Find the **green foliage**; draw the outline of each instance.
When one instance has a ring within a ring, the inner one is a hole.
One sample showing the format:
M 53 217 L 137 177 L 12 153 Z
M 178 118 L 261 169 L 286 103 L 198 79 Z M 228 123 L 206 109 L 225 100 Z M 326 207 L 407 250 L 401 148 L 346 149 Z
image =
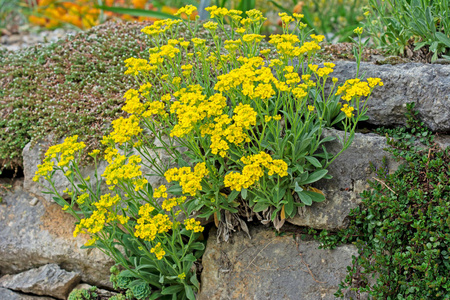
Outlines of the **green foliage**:
M 450 8 L 448 0 L 437 1 L 423 0 L 391 0 L 383 1 L 369 0 L 370 4 L 366 13 L 367 17 L 367 21 L 366 26 L 372 38 L 378 46 L 394 54 L 404 54 L 405 48 L 412 40 L 415 45 L 415 51 L 423 47 L 428 47 L 433 54 L 431 61 L 435 61 L 440 55 L 449 59 L 450 47 Z
M 20 0 L 0 0 L 0 28 L 7 28 L 13 24 L 17 24 L 24 21 L 24 17 L 23 13 L 25 9 L 24 1 Z
M 84 289 L 74 289 L 69 295 L 67 299 L 68 300 L 93 300 L 97 299 L 98 296 L 96 292 L 95 294 L 96 288 L 97 287 L 93 287 L 88 290 Z
M 130 288 L 131 292 L 132 292 L 134 297 L 139 300 L 144 299 L 150 295 L 151 291 L 151 289 L 147 282 L 141 282 L 140 283 L 131 285 Z
M 436 145 L 432 144 L 431 132 L 425 128 L 412 111 L 413 105 L 409 105 L 409 130 L 386 131 L 398 138 L 390 140 L 390 150 L 395 157 L 402 158 L 405 162 L 394 174 L 390 174 L 384 165 L 376 170 L 378 179 L 369 183 L 373 189 L 362 193 L 363 205 L 350 213 L 350 224 L 348 228 L 334 235 L 324 231 L 317 238 L 323 243 L 323 247 L 332 248 L 341 243 L 353 243 L 358 247 L 359 256 L 353 258 L 353 265 L 348 268 L 349 272 L 336 295 L 343 297 L 342 289 L 350 288 L 361 292 L 367 292 L 375 299 L 448 299 L 450 295 L 449 271 L 450 245 L 450 174 L 448 167 L 450 160 L 450 149 L 442 150 Z M 415 144 L 420 138 L 425 145 Z
M 367 0 L 342 0 L 320 1 L 307 0 L 300 2 L 296 0 L 289 1 L 271 0 L 269 2 L 280 10 L 289 14 L 296 12 L 303 14 L 305 23 L 318 34 L 324 34 L 328 41 L 346 42 L 351 41 L 351 37 L 355 28 L 357 28 L 363 18 L 361 8 L 369 3 Z

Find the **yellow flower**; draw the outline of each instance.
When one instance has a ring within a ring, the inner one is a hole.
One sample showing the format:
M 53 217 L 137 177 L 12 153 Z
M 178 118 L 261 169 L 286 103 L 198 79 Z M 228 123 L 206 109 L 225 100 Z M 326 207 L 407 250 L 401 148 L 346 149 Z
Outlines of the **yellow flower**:
M 341 109 L 345 114 L 347 118 L 352 118 L 353 116 L 354 107 L 347 105 L 349 104 L 344 104 L 342 108 Z
M 191 219 L 186 219 L 184 222 L 186 230 L 194 231 L 195 233 L 200 232 L 201 232 L 205 229 L 204 228 L 203 226 L 200 226 L 200 221 L 197 221 L 193 218 L 189 218 Z
M 158 260 L 161 260 L 165 254 L 166 253 L 163 249 L 160 242 L 158 242 L 150 251 L 150 252 L 155 254 Z
M 356 28 L 352 31 L 356 34 L 361 35 L 363 32 L 363 28 L 362 27 L 358 27 Z
M 184 272 L 180 274 L 179 273 L 178 278 L 182 280 L 186 278 L 186 276 Z
M 314 106 L 310 105 L 308 105 L 307 109 L 308 107 L 308 111 L 313 112 L 315 108 Z
M 153 192 L 153 197 L 156 198 L 160 198 L 160 197 L 164 198 L 168 198 L 166 197 L 168 196 L 166 190 L 167 192 L 167 189 L 165 185 L 161 185 L 159 188 L 155 189 L 154 194 Z

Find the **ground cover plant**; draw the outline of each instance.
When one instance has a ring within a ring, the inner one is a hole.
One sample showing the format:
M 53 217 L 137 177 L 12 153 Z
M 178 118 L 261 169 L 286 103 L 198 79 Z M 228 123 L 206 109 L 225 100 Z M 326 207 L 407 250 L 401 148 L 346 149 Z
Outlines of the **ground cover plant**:
M 449 272 L 450 268 L 449 259 L 450 243 L 449 226 L 450 222 L 449 205 L 449 178 L 448 165 L 450 161 L 449 148 L 444 150 L 434 143 L 432 134 L 417 118 L 417 114 L 412 111 L 414 105 L 409 105 L 409 128 L 382 130 L 393 138 L 390 142 L 390 150 L 394 156 L 403 160 L 404 164 L 392 175 L 384 166 L 378 166 L 377 179 L 371 182 L 371 190 L 362 193 L 362 206 L 352 211 L 350 215 L 350 223 L 349 228 L 333 235 L 323 230 L 318 237 L 325 248 L 333 248 L 342 243 L 353 243 L 358 247 L 359 256 L 353 258 L 353 265 L 348 268 L 348 274 L 340 289 L 336 295 L 343 297 L 342 290 L 349 288 L 368 294 L 375 299 L 448 299 L 450 295 Z
M 378 1 L 370 0 L 370 4 L 366 9 L 365 16 L 367 17 L 366 28 L 370 36 L 377 46 L 391 53 L 404 55 L 405 54 L 412 56 L 412 52 L 408 49 L 411 53 L 406 53 L 408 47 L 411 43 L 416 47 L 412 50 L 418 50 L 424 47 L 430 53 L 428 60 L 432 62 L 441 57 L 449 59 L 450 49 L 450 8 L 448 0 L 439 1 L 399 0 Z
M 63 143 L 50 147 L 34 178 L 47 180 L 53 186 L 46 193 L 54 194 L 54 200 L 78 220 L 74 235 L 82 233 L 90 235 L 86 248 L 96 247 L 112 257 L 123 270 L 113 269 L 113 284 L 129 291 L 138 299 L 151 298 L 194 299 L 199 288 L 195 264 L 203 253 L 204 245 L 199 239 L 204 228 L 192 215 L 196 212 L 198 218 L 213 218 L 219 229 L 230 226 L 223 220 L 227 214 L 241 221 L 239 211 L 248 210 L 280 228 L 286 218 L 295 216 L 298 207 L 324 201 L 324 194 L 309 185 L 327 177 L 327 166 L 352 143 L 357 123 L 365 118 L 368 98 L 375 87 L 383 85 L 379 78 L 351 79 L 338 86 L 338 78 L 329 77 L 335 64 L 325 63 L 320 67 L 313 62 L 323 37 L 308 33 L 301 14 L 282 14 L 283 34 L 270 36 L 269 42 L 275 50 L 261 47 L 264 36 L 259 33 L 265 19 L 259 10 L 243 12 L 214 7 L 207 8 L 214 20 L 201 24 L 209 33 L 210 44 L 198 35 L 200 22 L 188 20 L 160 20 L 142 29 L 153 45 L 148 59 L 132 57 L 125 60 L 128 75 L 134 76 L 140 88 L 128 90 L 124 96 L 126 103 L 121 109 L 129 114 L 112 121 L 112 131 L 101 139 L 106 150 L 95 149 L 89 152 L 95 163 L 95 175 L 91 178 L 82 176 L 80 170 L 81 154 L 87 146 L 76 135 L 66 138 Z M 334 137 L 322 137 L 322 129 L 339 125 L 344 131 L 341 151 L 333 156 L 327 152 L 323 144 Z M 62 171 L 72 185 L 61 194 L 54 187 L 51 176 Z M 188 4 L 176 13 L 191 16 L 197 8 Z M 154 188 L 150 183 L 152 177 L 164 178 L 166 183 Z M 101 160 L 108 163 L 102 175 L 96 171 Z M 361 27 L 354 31 L 359 36 L 357 56 L 361 54 Z M 179 28 L 187 28 L 190 38 L 180 37 Z M 230 27 L 223 26 L 226 18 L 230 19 Z M 325 89 L 326 81 L 331 82 L 331 90 Z M 108 190 L 102 189 L 102 182 L 106 183 Z

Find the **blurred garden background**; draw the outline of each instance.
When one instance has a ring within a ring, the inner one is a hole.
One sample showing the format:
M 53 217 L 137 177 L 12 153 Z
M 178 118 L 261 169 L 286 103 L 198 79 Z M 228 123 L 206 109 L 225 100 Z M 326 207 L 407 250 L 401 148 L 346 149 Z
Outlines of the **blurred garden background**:
M 449 30 L 449 0 L 434 1 L 430 0 L 317 0 L 263 0 L 123 0 L 0 0 L 0 26 L 2 38 L 2 43 L 5 47 L 18 39 L 11 40 L 7 37 L 22 32 L 34 32 L 39 36 L 39 32 L 57 29 L 58 38 L 63 32 L 72 33 L 88 29 L 109 21 L 151 21 L 168 18 L 176 19 L 175 12 L 181 7 L 188 4 L 198 7 L 199 19 L 208 19 L 208 14 L 203 8 L 213 5 L 244 11 L 259 9 L 268 17 L 264 25 L 263 32 L 268 35 L 281 32 L 281 21 L 278 14 L 284 12 L 289 14 L 300 13 L 304 15 L 304 21 L 315 34 L 324 34 L 328 43 L 349 42 L 355 27 L 365 26 L 364 37 L 370 40 L 369 46 L 381 49 L 389 54 L 412 57 L 415 51 L 422 51 L 429 61 L 434 61 L 447 54 L 450 47 Z

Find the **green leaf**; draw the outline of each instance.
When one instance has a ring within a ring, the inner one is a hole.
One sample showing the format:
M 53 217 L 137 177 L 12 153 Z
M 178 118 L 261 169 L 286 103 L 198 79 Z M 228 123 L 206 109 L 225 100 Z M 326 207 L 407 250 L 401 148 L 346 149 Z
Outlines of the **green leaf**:
M 313 172 L 313 173 L 310 174 L 306 180 L 299 183 L 297 184 L 302 185 L 313 183 L 323 178 L 328 172 L 328 170 L 324 169 Z
M 440 32 L 436 32 L 435 35 L 438 40 L 446 45 L 446 46 L 450 48 L 450 40 L 444 33 Z
M 171 295 L 179 292 L 183 290 L 184 288 L 184 286 L 182 285 L 174 285 L 164 288 L 163 289 L 161 292 L 162 295 Z
M 289 190 L 286 194 L 286 199 L 287 203 L 285 205 L 285 214 L 290 217 L 292 218 L 293 217 L 294 209 L 294 199 L 291 193 L 291 190 Z
M 190 285 L 185 285 L 184 288 L 185 288 L 186 296 L 189 300 L 195 300 L 195 296 L 192 288 Z
M 309 206 L 312 205 L 313 200 L 312 199 L 305 191 L 301 191 L 303 192 L 297 192 L 297 196 L 298 195 L 300 199 L 304 204 Z
M 161 297 L 162 294 L 159 292 L 152 292 L 151 296 L 150 296 L 149 300 L 155 300 Z
M 247 197 L 247 188 L 246 190 L 245 188 L 241 190 L 241 195 L 243 199 L 246 199 Z
M 205 249 L 205 245 L 203 243 L 199 242 L 195 242 L 191 244 L 189 248 L 191 249 L 198 250 L 203 250 Z
M 182 261 L 193 262 L 197 261 L 197 257 L 196 259 L 195 256 L 191 253 L 187 255 L 182 259 Z
M 304 191 L 305 194 L 309 196 L 312 200 L 314 202 L 323 202 L 325 200 L 325 196 L 319 193 L 314 192 L 310 191 Z
M 194 273 L 190 279 L 191 283 L 198 289 L 199 289 L 199 282 L 197 278 L 197 275 L 195 274 Z
M 286 188 L 284 187 L 278 188 L 280 187 L 275 187 L 273 190 L 274 201 L 277 202 L 281 201 L 281 200 L 284 196 L 286 192 Z
M 297 192 L 302 192 L 303 190 L 303 188 L 299 186 L 297 182 L 295 182 L 295 186 L 294 190 Z
M 255 212 L 259 212 L 263 211 L 269 207 L 269 204 L 267 203 L 261 202 L 257 202 L 253 208 L 254 213 Z
M 322 168 L 322 166 L 320 162 L 314 157 L 310 156 L 305 156 L 306 160 L 308 160 L 308 162 L 309 162 L 314 166 L 318 168 Z
M 104 5 L 100 6 L 96 6 L 96 8 L 103 10 L 112 12 L 120 14 L 126 14 L 134 16 L 150 17 L 162 19 L 180 19 L 179 17 L 169 14 L 161 12 L 142 9 L 127 8 L 117 7 L 102 6 Z
M 227 200 L 229 202 L 231 202 L 236 199 L 236 197 L 241 193 L 238 191 L 233 191 L 228 195 Z

